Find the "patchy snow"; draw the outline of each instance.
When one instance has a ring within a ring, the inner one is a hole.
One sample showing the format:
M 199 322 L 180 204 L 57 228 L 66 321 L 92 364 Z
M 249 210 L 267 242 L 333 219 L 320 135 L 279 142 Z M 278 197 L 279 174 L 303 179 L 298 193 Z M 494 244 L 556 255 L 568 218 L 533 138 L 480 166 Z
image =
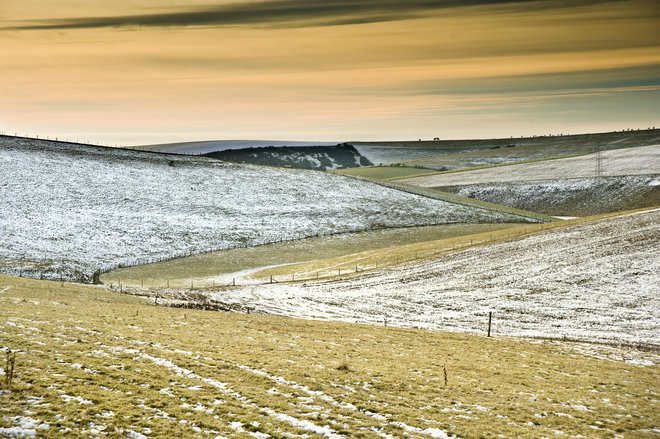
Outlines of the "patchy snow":
M 89 147 L 52 142 L 0 137 L 0 203 L 4 207 L 0 220 L 0 272 L 50 278 L 89 281 L 94 271 L 154 261 L 207 251 L 248 246 L 325 234 L 365 230 L 378 227 L 394 227 L 464 222 L 503 222 L 516 219 L 504 214 L 444 202 L 358 180 L 320 172 L 228 164 L 198 157 L 162 155 L 136 151 Z
M 382 324 L 384 316 L 390 325 L 465 331 L 485 333 L 489 310 L 493 312 L 493 333 L 503 335 L 563 338 L 591 341 L 657 344 L 660 331 L 660 259 L 658 255 L 658 238 L 660 234 L 660 209 L 651 212 L 641 213 L 574 227 L 550 230 L 513 241 L 472 248 L 437 258 L 333 282 L 310 282 L 298 285 L 273 284 L 236 289 L 232 294 L 214 294 L 212 298 L 229 303 L 239 303 L 261 312 L 307 318 Z
M 278 412 L 268 407 L 260 406 L 245 396 L 229 388 L 227 384 L 208 377 L 204 377 L 196 374 L 192 371 L 179 366 L 169 360 L 140 352 L 139 357 L 149 360 L 158 365 L 163 366 L 171 370 L 178 375 L 201 381 L 219 390 L 224 394 L 234 398 L 242 403 L 244 407 L 256 410 L 269 416 L 296 427 L 309 431 L 334 439 L 344 438 L 344 436 L 337 433 L 328 426 L 320 426 L 308 420 L 302 420 L 284 413 Z M 115 348 L 124 352 L 137 353 L 135 349 L 129 349 Z
M 64 394 L 65 395 L 60 395 L 60 396 L 64 401 L 68 403 L 68 402 L 75 401 L 82 405 L 89 405 L 93 404 L 93 402 L 80 396 L 72 396 Z
M 5 418 L 12 422 L 15 425 L 11 427 L 0 427 L 0 436 L 21 438 L 24 437 L 37 437 L 37 430 L 47 430 L 51 427 L 49 424 L 29 417 L 19 416 L 9 418 Z
M 428 435 L 434 438 L 448 439 L 457 438 L 454 436 L 450 436 L 444 431 L 440 429 L 434 428 L 430 428 L 422 429 L 417 427 L 413 427 L 401 422 L 395 422 L 394 424 L 402 428 L 407 432 L 412 433 L 423 434 Z
M 136 432 L 132 430 L 128 430 L 126 433 L 126 436 L 131 439 L 147 439 L 147 436 L 138 432 Z

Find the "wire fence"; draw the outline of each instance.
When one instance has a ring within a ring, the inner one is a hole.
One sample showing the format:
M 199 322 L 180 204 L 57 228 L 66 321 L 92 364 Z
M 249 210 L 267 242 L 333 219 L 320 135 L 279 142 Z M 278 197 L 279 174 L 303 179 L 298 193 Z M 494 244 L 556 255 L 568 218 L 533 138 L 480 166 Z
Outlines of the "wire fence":
M 517 240 L 525 236 L 556 229 L 583 225 L 597 220 L 621 216 L 619 212 L 608 214 L 564 220 L 548 223 L 533 224 L 497 231 L 444 239 L 439 242 L 437 246 L 430 246 L 426 243 L 413 244 L 398 254 L 389 254 L 383 257 L 380 250 L 374 250 L 372 255 L 362 258 L 362 263 L 356 259 L 340 261 L 326 267 L 316 267 L 300 263 L 300 269 L 275 270 L 272 274 L 267 270 L 262 271 L 262 276 L 253 279 L 236 277 L 229 273 L 220 273 L 203 277 L 189 278 L 165 278 L 154 280 L 118 279 L 107 284 L 109 288 L 124 293 L 136 293 L 146 289 L 155 289 L 205 292 L 255 286 L 264 286 L 276 284 L 299 284 L 347 279 L 359 275 L 375 272 L 403 264 L 415 263 L 475 247 L 493 243 Z

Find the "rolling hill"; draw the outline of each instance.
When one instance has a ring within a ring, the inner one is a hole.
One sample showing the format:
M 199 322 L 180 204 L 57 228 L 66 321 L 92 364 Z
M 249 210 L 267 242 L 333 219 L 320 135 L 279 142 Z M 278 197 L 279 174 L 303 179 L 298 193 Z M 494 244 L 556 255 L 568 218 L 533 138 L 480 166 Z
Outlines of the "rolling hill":
M 50 278 L 90 281 L 96 271 L 214 250 L 256 245 L 320 235 L 390 227 L 465 222 L 505 222 L 534 221 L 519 216 L 449 203 L 342 176 L 318 172 L 229 164 L 206 158 L 151 153 L 131 150 L 87 146 L 5 136 L 0 138 L 0 203 L 4 208 L 0 220 L 0 272 Z

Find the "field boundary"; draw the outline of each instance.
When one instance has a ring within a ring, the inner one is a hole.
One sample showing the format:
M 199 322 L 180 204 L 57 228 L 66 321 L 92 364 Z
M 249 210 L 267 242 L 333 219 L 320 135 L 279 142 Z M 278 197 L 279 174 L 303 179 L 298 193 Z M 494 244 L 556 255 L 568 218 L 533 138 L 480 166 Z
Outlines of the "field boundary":
M 463 168 L 459 168 L 435 172 L 433 175 L 440 174 L 450 174 L 475 171 L 485 169 L 503 167 L 515 165 L 528 164 L 547 161 L 579 157 L 594 153 L 590 152 L 584 152 L 586 153 L 566 154 L 557 156 L 541 158 L 527 159 L 517 161 L 502 163 L 497 163 L 477 165 Z M 426 175 L 417 176 L 413 175 L 414 176 L 408 176 L 394 177 L 388 180 L 402 180 L 424 176 Z M 409 163 L 415 163 L 414 161 Z
M 262 285 L 273 283 L 301 283 L 319 280 L 329 281 L 352 277 L 365 272 L 373 272 L 378 269 L 405 263 L 430 259 L 456 251 L 464 250 L 473 247 L 487 245 L 498 242 L 503 242 L 546 231 L 580 226 L 600 221 L 659 210 L 660 206 L 656 206 L 651 208 L 647 208 L 589 216 L 568 220 L 558 220 L 548 223 L 522 225 L 518 227 L 492 232 L 486 232 L 464 236 L 398 246 L 393 249 L 385 249 L 371 250 L 326 260 L 336 262 L 340 260 L 353 257 L 350 263 L 337 264 L 333 265 L 333 270 L 318 270 L 312 275 L 307 271 L 297 271 L 290 270 L 285 274 L 272 274 L 278 267 L 271 268 L 255 272 L 252 277 L 258 280 L 272 276 L 272 281 L 261 282 Z M 400 250 L 389 263 L 366 265 L 354 264 L 355 258 L 369 261 L 368 255 L 375 259 L 374 255 L 383 254 L 386 250 L 394 254 L 396 250 Z M 303 267 L 309 263 L 287 264 L 289 268 Z
M 499 213 L 512 215 L 528 220 L 532 219 L 536 222 L 551 222 L 558 220 L 551 216 L 515 208 L 503 205 L 476 200 L 431 188 L 424 188 L 408 184 L 389 181 L 378 180 L 365 177 L 341 174 L 347 177 L 369 182 L 408 193 L 468 207 L 490 210 Z
M 198 278 L 196 286 L 192 278 L 190 288 L 169 287 L 168 279 L 164 279 L 162 287 L 151 287 L 126 286 L 121 283 L 105 285 L 110 289 L 123 293 L 154 297 L 155 292 L 178 294 L 183 291 L 212 292 L 230 291 L 234 288 L 278 284 L 301 284 L 313 282 L 332 282 L 346 279 L 397 265 L 432 259 L 469 248 L 514 240 L 530 235 L 546 231 L 580 226 L 600 221 L 659 210 L 660 206 L 595 215 L 566 220 L 557 220 L 547 223 L 527 224 L 512 228 L 417 243 L 401 245 L 389 248 L 371 250 L 327 259 L 288 264 L 256 270 L 250 274 L 251 281 L 244 281 L 234 278 L 232 282 L 206 284 Z M 318 263 L 327 264 L 322 267 L 314 267 Z

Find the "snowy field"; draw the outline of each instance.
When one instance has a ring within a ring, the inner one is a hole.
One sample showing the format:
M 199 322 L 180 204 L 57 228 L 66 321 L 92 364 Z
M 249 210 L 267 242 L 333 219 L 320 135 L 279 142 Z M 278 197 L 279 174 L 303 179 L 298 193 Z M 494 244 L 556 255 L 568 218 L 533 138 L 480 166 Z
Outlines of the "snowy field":
M 0 137 L 0 201 L 3 211 L 0 221 L 0 272 L 88 281 L 94 271 L 170 258 L 187 254 L 294 239 L 321 234 L 364 230 L 375 228 L 449 223 L 522 221 L 517 217 L 443 202 L 340 176 L 311 171 L 301 171 L 228 164 L 197 157 L 174 156 L 5 137 Z
M 515 182 L 579 178 L 594 177 L 596 168 L 596 154 L 588 154 L 583 156 L 499 167 L 480 169 L 470 171 L 424 176 L 401 180 L 401 182 L 426 187 L 434 187 L 501 182 Z M 605 151 L 602 154 L 602 176 L 642 175 L 660 173 L 660 145 L 646 146 Z
M 252 287 L 229 293 L 218 293 L 213 297 L 227 303 L 236 302 L 262 312 L 308 318 L 372 323 L 485 333 L 489 310 L 494 314 L 494 334 L 577 339 L 587 341 L 638 343 L 660 345 L 660 261 L 658 257 L 660 230 L 660 209 L 649 213 L 637 214 L 580 226 L 544 232 L 520 240 L 472 248 L 433 260 L 397 267 L 384 271 L 330 283 L 309 283 L 305 285 L 269 285 Z
M 610 177 L 531 181 L 521 182 L 488 183 L 442 188 L 462 196 L 546 214 L 570 216 L 582 216 L 654 206 L 660 204 L 660 174 L 654 175 L 637 175 Z

